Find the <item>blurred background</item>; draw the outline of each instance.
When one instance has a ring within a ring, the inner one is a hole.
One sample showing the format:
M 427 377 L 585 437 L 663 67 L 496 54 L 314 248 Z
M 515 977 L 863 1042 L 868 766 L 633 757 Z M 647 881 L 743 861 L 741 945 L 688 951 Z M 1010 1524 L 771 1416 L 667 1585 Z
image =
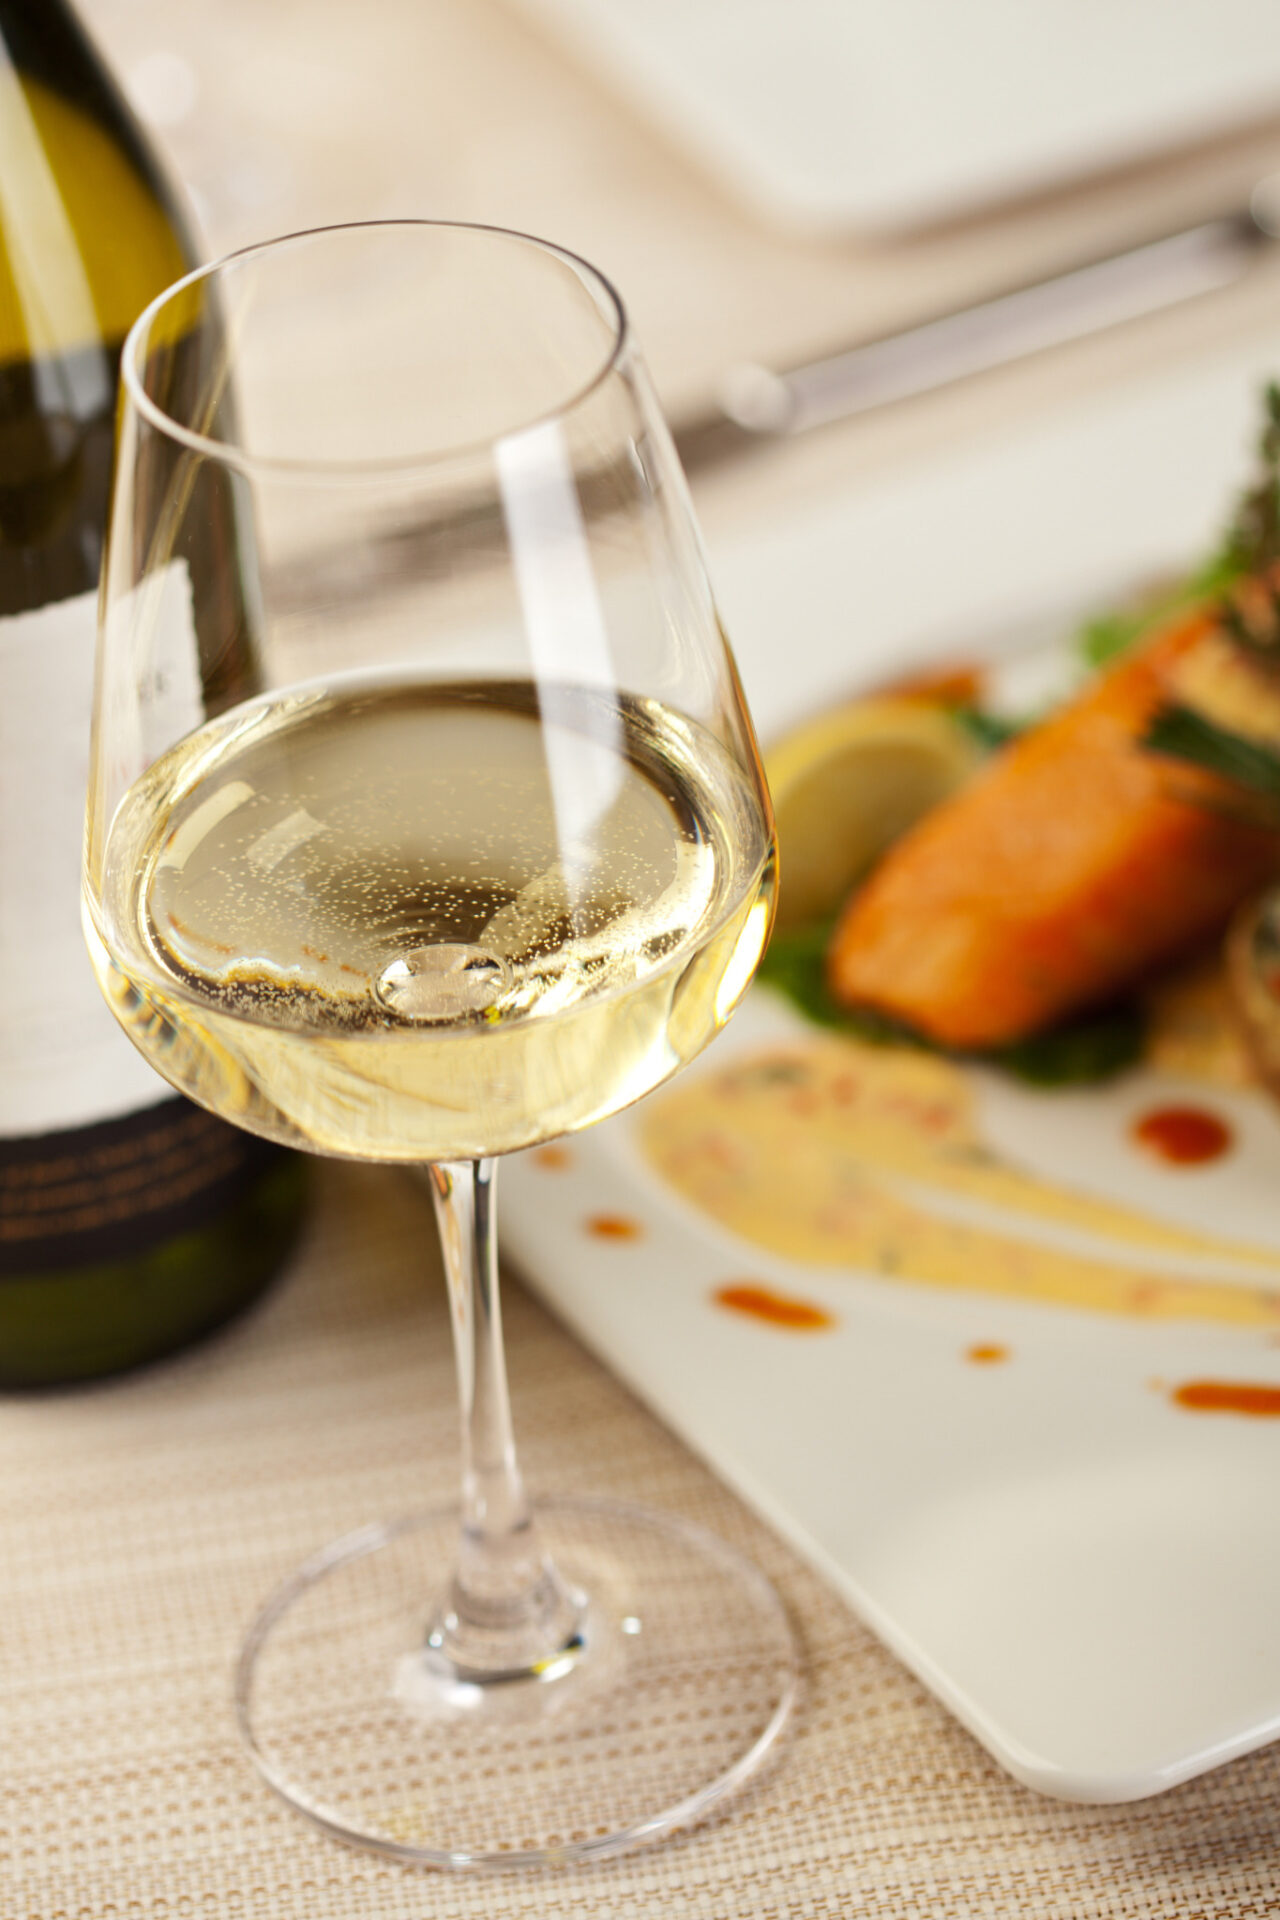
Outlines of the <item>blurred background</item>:
M 211 253 L 309 224 L 398 214 L 475 219 L 527 228 L 579 250 L 616 279 L 631 305 L 666 405 L 678 421 L 697 414 L 735 363 L 793 364 L 1246 205 L 1253 186 L 1280 165 L 1280 44 L 1266 0 L 1037 0 L 895 0 L 645 0 L 370 0 L 83 0 L 82 14 L 190 196 Z M 1272 311 L 1280 274 L 1268 261 L 1209 300 L 1063 352 L 1054 376 L 979 381 L 939 406 L 906 408 L 801 459 L 796 485 L 876 449 L 877 457 L 1036 405 L 1051 406 L 1163 355 L 1191 355 Z

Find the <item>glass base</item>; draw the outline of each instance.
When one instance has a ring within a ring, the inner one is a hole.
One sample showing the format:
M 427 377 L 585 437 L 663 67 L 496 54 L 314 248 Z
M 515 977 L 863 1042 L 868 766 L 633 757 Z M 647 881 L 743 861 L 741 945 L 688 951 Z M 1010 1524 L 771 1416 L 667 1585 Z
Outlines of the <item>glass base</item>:
M 752 1564 L 707 1531 L 676 1518 L 602 1501 L 556 1500 L 536 1505 L 540 1539 L 566 1581 L 587 1596 L 580 1644 L 536 1672 L 485 1684 L 457 1677 L 426 1644 L 433 1604 L 449 1582 L 458 1542 L 458 1512 L 435 1511 L 356 1531 L 312 1557 L 267 1603 L 250 1630 L 236 1671 L 236 1707 L 242 1735 L 261 1773 L 281 1797 L 337 1838 L 406 1862 L 451 1869 L 501 1869 L 557 1864 L 614 1854 L 695 1821 L 757 1771 L 790 1717 L 798 1686 L 798 1652 L 778 1594 Z

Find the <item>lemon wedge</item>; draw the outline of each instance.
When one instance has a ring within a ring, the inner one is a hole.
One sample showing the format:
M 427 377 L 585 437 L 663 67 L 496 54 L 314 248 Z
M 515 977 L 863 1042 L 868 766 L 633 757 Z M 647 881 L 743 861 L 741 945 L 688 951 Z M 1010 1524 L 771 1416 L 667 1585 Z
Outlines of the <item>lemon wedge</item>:
M 897 837 L 968 778 L 981 758 L 981 751 L 960 723 L 942 707 L 907 698 L 871 697 L 844 706 L 786 735 L 764 756 L 777 821 L 780 856 L 779 929 L 794 929 L 833 914 L 863 872 Z

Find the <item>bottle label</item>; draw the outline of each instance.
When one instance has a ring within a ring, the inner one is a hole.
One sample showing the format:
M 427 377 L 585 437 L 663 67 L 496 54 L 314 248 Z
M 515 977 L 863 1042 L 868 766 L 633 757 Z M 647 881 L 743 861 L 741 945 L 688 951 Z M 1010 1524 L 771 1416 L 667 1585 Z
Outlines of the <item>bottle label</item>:
M 107 1123 L 0 1144 L 0 1278 L 130 1259 L 187 1231 L 196 1230 L 231 1207 L 276 1152 L 269 1143 L 242 1132 L 172 1094 L 159 1103 Z
M 120 1030 L 101 995 L 89 961 L 80 922 L 80 876 L 93 676 L 97 595 L 90 593 L 0 620 L 0 1168 L 10 1164 L 12 1140 L 80 1128 L 168 1101 L 164 1084 Z M 153 678 L 151 722 L 175 739 L 204 718 L 188 578 L 184 563 L 172 563 L 163 584 L 163 644 L 155 651 L 162 671 Z

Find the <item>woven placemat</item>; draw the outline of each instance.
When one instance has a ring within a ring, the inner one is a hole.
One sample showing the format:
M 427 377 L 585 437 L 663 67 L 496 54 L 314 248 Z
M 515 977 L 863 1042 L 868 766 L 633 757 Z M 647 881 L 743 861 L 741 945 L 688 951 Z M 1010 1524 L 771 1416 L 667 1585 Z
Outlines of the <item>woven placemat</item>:
M 1080 1808 L 1046 1801 L 1011 1782 L 849 1613 L 844 1604 L 514 1285 L 506 1306 L 513 1391 L 526 1471 L 536 1490 L 606 1491 L 697 1518 L 752 1555 L 779 1585 L 804 1635 L 808 1678 L 800 1722 L 770 1770 L 721 1817 L 695 1832 L 595 1868 L 467 1881 L 396 1868 L 331 1843 L 272 1799 L 239 1751 L 230 1713 L 230 1671 L 244 1625 L 264 1595 L 314 1547 L 366 1520 L 452 1497 L 457 1423 L 447 1317 L 428 1198 L 408 1176 L 329 1164 L 318 1169 L 312 1225 L 288 1278 L 256 1312 L 196 1355 L 88 1392 L 0 1401 L 0 1916 L 8 1920 L 176 1920 L 176 1916 L 280 1916 L 284 1920 L 506 1920 L 506 1916 L 681 1916 L 681 1920 L 830 1920 L 864 1914 L 908 1920 L 1186 1916 L 1212 1920 L 1280 1913 L 1275 1847 L 1280 1748 L 1258 1754 L 1156 1800 L 1119 1808 Z

